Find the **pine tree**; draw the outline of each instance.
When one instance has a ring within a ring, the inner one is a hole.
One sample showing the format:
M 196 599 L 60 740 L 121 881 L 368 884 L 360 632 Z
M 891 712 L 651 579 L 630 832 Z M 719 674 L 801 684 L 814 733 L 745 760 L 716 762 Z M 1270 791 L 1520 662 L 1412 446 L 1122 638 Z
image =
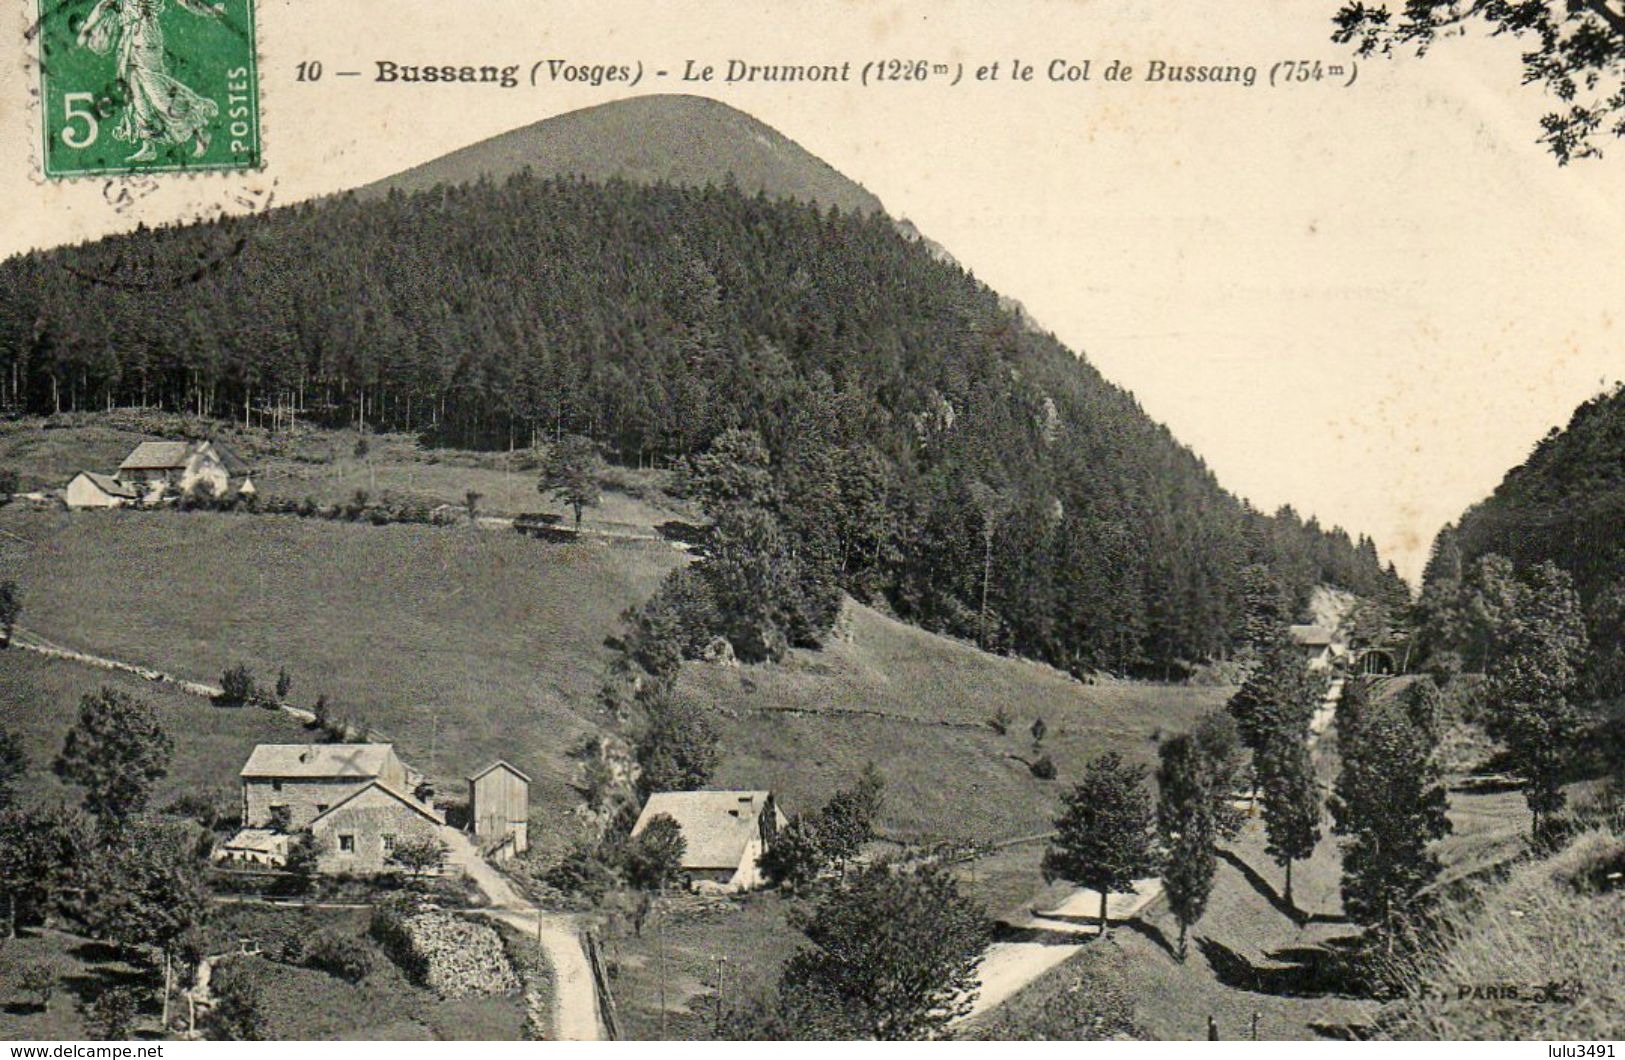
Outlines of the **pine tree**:
M 579 530 L 584 508 L 597 506 L 600 502 L 599 476 L 602 472 L 602 462 L 596 445 L 590 438 L 570 434 L 557 443 L 550 452 L 537 486 L 538 491 L 554 498 L 569 506 L 573 512 L 575 525 Z M 472 519 L 478 496 L 471 493 L 468 506 Z
M 1157 809 L 1158 830 L 1162 846 L 1162 882 L 1171 909 L 1179 923 L 1178 958 L 1183 963 L 1187 954 L 1187 929 L 1203 916 L 1216 871 L 1214 806 L 1215 802 L 1210 773 L 1194 737 L 1181 733 L 1164 741 L 1160 749 L 1160 763 L 1157 775 L 1159 793 Z
M 1284 901 L 1293 907 L 1292 863 L 1311 857 L 1320 837 L 1321 800 L 1312 757 L 1304 735 L 1276 734 L 1255 758 L 1262 798 L 1262 810 L 1267 836 L 1266 850 L 1285 870 Z
M 84 807 L 105 827 L 113 827 L 145 810 L 156 782 L 166 775 L 174 746 L 154 710 L 145 703 L 108 686 L 82 698 L 77 722 L 67 735 L 62 750 L 52 765 L 58 777 L 85 788 Z
M 1108 894 L 1133 891 L 1135 881 L 1154 871 L 1155 812 L 1144 786 L 1147 771 L 1144 766 L 1126 764 L 1116 752 L 1109 752 L 1089 762 L 1082 780 L 1063 797 L 1064 809 L 1054 822 L 1058 834 L 1052 838 L 1043 858 L 1043 871 L 1046 881 L 1059 879 L 1096 890 L 1100 897 L 1100 935 L 1106 932 Z

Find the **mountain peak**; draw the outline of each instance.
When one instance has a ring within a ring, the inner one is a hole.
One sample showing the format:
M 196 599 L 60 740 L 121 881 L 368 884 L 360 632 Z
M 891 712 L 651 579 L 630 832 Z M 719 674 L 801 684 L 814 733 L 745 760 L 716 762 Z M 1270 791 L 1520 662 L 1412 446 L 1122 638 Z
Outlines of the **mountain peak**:
M 732 106 L 706 97 L 681 94 L 657 94 L 630 98 L 566 113 L 491 137 L 358 190 L 360 197 L 382 196 L 395 188 L 407 193 L 487 178 L 499 181 L 528 167 L 539 176 L 580 176 L 597 182 L 617 178 L 644 184 L 663 182 L 684 186 L 722 185 L 730 176 L 744 192 L 816 203 L 866 215 L 885 211 L 877 197 L 773 128 Z

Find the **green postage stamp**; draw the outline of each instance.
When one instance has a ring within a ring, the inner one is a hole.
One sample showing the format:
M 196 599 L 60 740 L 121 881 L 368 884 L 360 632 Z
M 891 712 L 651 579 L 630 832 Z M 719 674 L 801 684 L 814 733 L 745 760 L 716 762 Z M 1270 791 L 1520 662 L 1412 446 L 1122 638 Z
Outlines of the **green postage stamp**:
M 52 178 L 198 170 L 256 169 L 261 163 L 260 119 L 253 0 L 40 0 L 38 29 L 44 173 Z

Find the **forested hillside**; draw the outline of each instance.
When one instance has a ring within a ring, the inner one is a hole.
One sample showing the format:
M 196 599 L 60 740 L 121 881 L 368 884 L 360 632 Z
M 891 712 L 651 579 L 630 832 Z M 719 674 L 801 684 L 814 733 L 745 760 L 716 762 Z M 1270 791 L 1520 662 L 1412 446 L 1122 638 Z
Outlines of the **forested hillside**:
M 1083 360 L 1021 325 L 981 282 L 897 233 L 885 215 L 853 215 L 721 189 L 518 176 L 504 181 L 362 201 L 348 199 L 123 236 L 13 259 L 0 267 L 0 399 L 35 413 L 146 403 L 276 426 L 296 410 L 304 420 L 419 432 L 428 443 L 508 448 L 582 432 L 627 463 L 667 462 L 698 452 L 728 427 L 758 431 L 792 502 L 840 539 L 842 586 L 917 623 L 1074 669 L 1163 672 L 1228 651 L 1258 599 L 1249 564 L 1267 567 L 1295 605 L 1321 580 L 1367 595 L 1397 597 L 1405 590 L 1368 541 L 1303 522 L 1289 510 L 1267 518 L 1225 493 L 1205 466 Z
M 1616 388 L 1578 407 L 1564 430 L 1555 429 L 1537 444 L 1528 460 L 1508 473 L 1491 497 L 1466 511 L 1457 526 L 1442 531 L 1424 578 L 1426 592 L 1460 576 L 1462 570 L 1489 553 L 1504 555 L 1522 570 L 1548 560 L 1571 573 L 1584 608 L 1592 650 L 1591 683 L 1597 694 L 1625 693 L 1625 538 L 1620 529 L 1625 526 L 1625 385 Z

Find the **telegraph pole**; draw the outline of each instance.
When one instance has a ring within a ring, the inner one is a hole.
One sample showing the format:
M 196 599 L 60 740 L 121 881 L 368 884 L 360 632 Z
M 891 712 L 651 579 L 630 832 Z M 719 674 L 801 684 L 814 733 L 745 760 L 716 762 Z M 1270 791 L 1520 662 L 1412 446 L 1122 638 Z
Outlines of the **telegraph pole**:
M 656 919 L 657 953 L 657 963 L 659 984 L 660 1028 L 660 1037 L 662 1041 L 667 1040 L 666 976 L 665 963 L 664 936 L 663 919 L 660 914 L 658 893 L 651 903 L 651 910 Z
M 720 1039 L 724 1007 L 724 971 L 727 958 L 724 954 L 713 955 L 713 960 L 716 965 L 715 1033 Z

